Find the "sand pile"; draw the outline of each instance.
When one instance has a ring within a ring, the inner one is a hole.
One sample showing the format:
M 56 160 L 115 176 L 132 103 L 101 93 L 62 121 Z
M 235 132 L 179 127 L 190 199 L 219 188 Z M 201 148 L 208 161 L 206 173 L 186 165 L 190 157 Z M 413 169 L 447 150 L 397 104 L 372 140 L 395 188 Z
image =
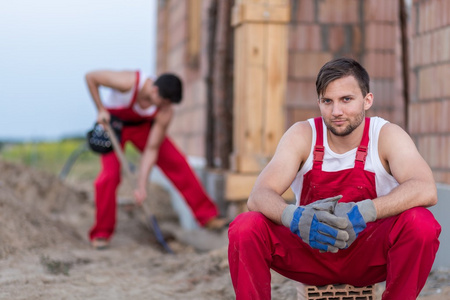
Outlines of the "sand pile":
M 150 299 L 160 300 L 169 299 L 221 300 L 235 299 L 228 268 L 226 231 L 221 233 L 187 232 L 178 226 L 176 214 L 172 210 L 168 194 L 158 186 L 151 186 L 150 191 L 153 202 L 147 204 L 158 219 L 162 228 L 169 228 L 173 234 L 167 240 L 176 255 L 167 254 L 139 218 L 139 211 L 124 205 L 119 205 L 116 230 L 110 249 L 102 251 L 93 250 L 87 240 L 87 233 L 92 224 L 94 212 L 92 182 L 64 183 L 55 176 L 22 166 L 0 161 L 0 299 L 44 299 L 48 300 L 73 299 Z M 295 283 L 272 272 L 272 299 L 297 299 Z M 428 295 L 419 299 L 448 299 L 450 291 L 443 288 L 439 294 L 433 284 L 439 283 L 440 287 L 444 286 L 438 277 L 432 276 L 429 281 Z M 210 248 L 200 251 L 194 246 L 202 236 Z M 130 195 L 129 187 L 121 186 L 119 193 L 123 197 Z

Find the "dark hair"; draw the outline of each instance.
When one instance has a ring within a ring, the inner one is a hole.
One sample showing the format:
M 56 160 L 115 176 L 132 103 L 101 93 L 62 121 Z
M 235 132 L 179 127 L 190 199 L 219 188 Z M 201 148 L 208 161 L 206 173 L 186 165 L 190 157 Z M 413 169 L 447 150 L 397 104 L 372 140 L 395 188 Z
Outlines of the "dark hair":
M 173 74 L 166 73 L 159 76 L 153 84 L 158 87 L 158 91 L 160 96 L 165 99 L 169 99 L 173 103 L 180 103 L 182 99 L 182 83 L 179 77 Z
M 323 94 L 330 83 L 335 80 L 341 78 L 349 76 L 354 76 L 358 83 L 364 97 L 370 91 L 369 84 L 370 80 L 369 76 L 367 72 L 358 62 L 353 59 L 343 57 L 345 58 L 340 58 L 334 59 L 326 63 L 320 70 L 317 76 L 316 83 L 316 89 L 318 97 Z

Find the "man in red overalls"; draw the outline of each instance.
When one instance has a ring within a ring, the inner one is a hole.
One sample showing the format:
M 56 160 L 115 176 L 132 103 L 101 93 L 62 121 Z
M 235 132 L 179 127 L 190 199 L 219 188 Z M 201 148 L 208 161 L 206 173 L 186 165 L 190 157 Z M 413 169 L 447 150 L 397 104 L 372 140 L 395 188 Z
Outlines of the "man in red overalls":
M 172 74 L 163 74 L 155 80 L 138 71 L 96 71 L 86 74 L 86 81 L 90 92 L 98 111 L 97 122 L 102 123 L 109 122 L 112 115 L 124 122 L 120 140 L 122 148 L 127 141 L 132 142 L 142 153 L 138 176 L 137 184 L 134 194 L 137 202 L 141 203 L 147 196 L 146 187 L 151 170 L 156 163 L 172 182 L 187 202 L 200 225 L 213 229 L 220 228 L 225 225 L 226 221 L 218 216 L 218 211 L 216 205 L 205 192 L 194 173 L 183 156 L 166 135 L 167 129 L 173 116 L 173 109 L 172 104 L 180 103 L 182 96 L 182 84 L 179 78 Z M 115 228 L 116 216 L 116 190 L 120 182 L 120 163 L 114 152 L 110 152 L 101 156 L 102 169 L 95 182 L 96 222 L 90 232 L 90 239 L 94 248 L 101 249 L 107 246 Z M 104 99 L 100 99 L 99 86 L 109 87 L 111 93 Z
M 228 256 L 231 276 L 237 299 L 271 299 L 270 269 L 296 281 L 311 285 L 344 284 L 363 286 L 386 281 L 386 288 L 382 299 L 416 299 L 424 285 L 431 269 L 439 244 L 438 239 L 441 229 L 431 213 L 425 207 L 435 205 L 437 201 L 436 187 L 431 170 L 419 153 L 410 137 L 401 128 L 378 117 L 366 118 L 365 113 L 373 104 L 373 95 L 369 89 L 369 76 L 364 68 L 356 61 L 345 57 L 327 62 L 321 69 L 317 77 L 316 86 L 321 117 L 294 124 L 283 136 L 272 159 L 259 176 L 248 200 L 249 212 L 241 214 L 230 224 Z M 296 204 L 287 205 L 281 196 L 291 186 L 296 196 Z

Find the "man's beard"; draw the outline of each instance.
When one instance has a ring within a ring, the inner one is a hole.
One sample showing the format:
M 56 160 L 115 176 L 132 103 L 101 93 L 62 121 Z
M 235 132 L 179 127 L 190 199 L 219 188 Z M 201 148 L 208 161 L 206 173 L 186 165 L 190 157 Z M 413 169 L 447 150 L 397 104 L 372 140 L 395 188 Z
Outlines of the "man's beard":
M 346 136 L 353 132 L 362 122 L 364 118 L 365 115 L 363 110 L 356 118 L 356 119 L 347 126 L 345 127 L 343 131 L 338 131 L 337 128 L 333 127 L 331 121 L 329 122 L 325 121 L 325 122 L 327 129 L 331 131 L 334 135 L 339 136 Z

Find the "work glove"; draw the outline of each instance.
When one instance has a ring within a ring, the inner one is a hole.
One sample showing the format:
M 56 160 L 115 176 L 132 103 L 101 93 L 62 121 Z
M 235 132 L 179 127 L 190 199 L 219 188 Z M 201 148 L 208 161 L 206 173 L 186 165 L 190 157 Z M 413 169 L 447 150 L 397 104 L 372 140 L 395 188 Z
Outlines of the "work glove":
M 348 224 L 345 230 L 349 235 L 349 238 L 347 242 L 347 247 L 351 245 L 355 241 L 358 236 L 358 234 L 366 228 L 368 222 L 372 222 L 376 220 L 377 215 L 375 205 L 371 199 L 367 199 L 356 203 L 352 202 L 344 203 L 346 202 L 337 203 L 335 208 L 334 213 L 337 217 L 341 217 L 346 218 Z
M 283 225 L 289 228 L 295 234 L 299 236 L 302 240 L 313 248 L 321 250 L 323 252 L 331 252 L 335 253 L 340 249 L 345 248 L 349 237 L 348 233 L 344 230 L 347 226 L 347 219 L 342 217 L 338 217 L 333 214 L 336 203 L 343 196 L 338 196 L 330 198 L 319 200 L 305 206 L 288 205 L 283 211 L 281 219 Z

